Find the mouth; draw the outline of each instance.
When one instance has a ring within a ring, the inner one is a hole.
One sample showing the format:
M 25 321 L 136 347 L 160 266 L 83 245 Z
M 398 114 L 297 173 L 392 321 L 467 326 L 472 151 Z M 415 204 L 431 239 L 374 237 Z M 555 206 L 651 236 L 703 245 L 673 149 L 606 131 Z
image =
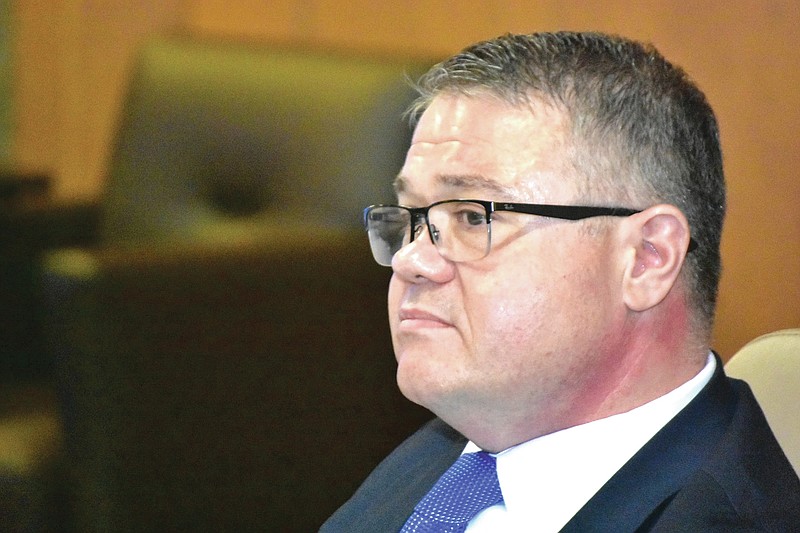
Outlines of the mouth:
M 399 325 L 402 330 L 407 330 L 447 328 L 453 326 L 449 321 L 431 312 L 420 309 L 412 308 L 401 308 L 399 312 Z

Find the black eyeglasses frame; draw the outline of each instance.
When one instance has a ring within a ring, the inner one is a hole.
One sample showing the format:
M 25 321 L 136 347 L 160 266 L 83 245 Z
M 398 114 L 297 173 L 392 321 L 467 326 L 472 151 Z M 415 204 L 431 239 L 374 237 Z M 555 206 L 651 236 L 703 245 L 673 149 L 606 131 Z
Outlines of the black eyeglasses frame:
M 545 204 L 537 204 L 513 202 L 502 202 L 474 199 L 449 199 L 435 202 L 425 207 L 411 207 L 395 204 L 376 204 L 366 207 L 363 211 L 363 226 L 368 229 L 368 215 L 373 208 L 390 207 L 405 209 L 411 214 L 411 229 L 410 241 L 414 240 L 421 222 L 423 219 L 433 242 L 435 240 L 428 218 L 428 213 L 431 208 L 446 203 L 467 202 L 481 205 L 485 208 L 487 224 L 491 224 L 493 212 L 515 212 L 558 219 L 574 221 L 604 216 L 623 217 L 631 216 L 642 212 L 642 210 L 622 207 L 589 206 L 571 205 Z M 697 248 L 697 242 L 691 237 L 687 253 Z

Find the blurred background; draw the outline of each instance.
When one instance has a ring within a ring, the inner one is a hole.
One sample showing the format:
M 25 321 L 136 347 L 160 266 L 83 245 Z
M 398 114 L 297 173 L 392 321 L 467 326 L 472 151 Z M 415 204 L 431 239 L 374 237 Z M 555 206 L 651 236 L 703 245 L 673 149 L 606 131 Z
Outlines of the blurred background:
M 756 335 L 800 323 L 800 183 L 800 151 L 796 132 L 800 119 L 800 3 L 793 0 L 715 0 L 687 4 L 677 0 L 611 1 L 543 0 L 536 1 L 440 0 L 399 0 L 389 3 L 355 0 L 137 0 L 80 0 L 2 1 L 2 22 L 0 136 L 2 155 L 13 164 L 51 174 L 54 196 L 60 200 L 92 199 L 101 194 L 111 146 L 135 52 L 145 37 L 170 31 L 252 41 L 312 43 L 318 45 L 440 58 L 474 41 L 502 33 L 565 29 L 610 31 L 654 43 L 671 60 L 684 67 L 706 93 L 719 116 L 731 204 L 723 245 L 725 266 L 714 346 L 726 357 Z
M 220 369 L 207 347 L 166 338 L 173 334 L 152 328 L 170 321 L 170 305 L 197 303 L 189 319 L 196 331 L 218 327 L 218 317 L 205 317 L 203 308 L 237 297 L 247 310 L 225 308 L 233 328 L 260 328 L 268 316 L 251 312 L 263 298 L 316 300 L 325 290 L 339 291 L 328 305 L 349 294 L 362 303 L 337 314 L 339 336 L 331 340 L 328 332 L 295 330 L 295 335 L 316 334 L 328 342 L 303 344 L 305 352 L 339 343 L 352 351 L 359 342 L 370 356 L 379 351 L 386 365 L 352 390 L 362 394 L 393 387 L 383 305 L 384 272 L 370 269 L 367 247 L 362 248 L 364 264 L 340 261 L 352 271 L 369 273 L 369 281 L 344 280 L 336 287 L 315 287 L 315 272 L 297 273 L 297 263 L 269 267 L 293 272 L 280 280 L 251 287 L 265 268 L 262 242 L 242 255 L 231 251 L 231 234 L 202 250 L 200 264 L 214 266 L 213 274 L 198 274 L 197 259 L 178 269 L 174 254 L 152 266 L 150 259 L 163 256 L 165 243 L 138 243 L 134 251 L 76 255 L 74 249 L 98 249 L 107 215 L 100 206 L 116 198 L 108 189 L 118 180 L 122 132 L 131 130 L 131 88 L 146 45 L 161 38 L 262 47 L 294 48 L 376 58 L 414 71 L 475 41 L 503 33 L 570 29 L 616 33 L 655 44 L 668 59 L 683 67 L 707 95 L 720 121 L 729 193 L 729 213 L 723 240 L 724 267 L 714 345 L 725 361 L 750 339 L 770 331 L 800 325 L 800 151 L 796 131 L 800 121 L 800 4 L 795 0 L 713 0 L 692 3 L 676 0 L 507 0 L 395 0 L 391 3 L 365 0 L 0 0 L 0 267 L 0 318 L 3 382 L 0 403 L 0 501 L 17 501 L 26 510 L 18 520 L 31 530 L 47 530 L 35 513 L 49 508 L 51 522 L 77 524 L 86 530 L 120 530 L 153 494 L 123 492 L 121 486 L 165 485 L 155 472 L 130 480 L 118 470 L 78 482 L 82 469 L 108 470 L 111 459 L 132 451 L 103 434 L 116 431 L 132 442 L 154 438 L 146 429 L 129 430 L 130 409 L 119 390 L 157 368 L 163 377 L 148 389 L 150 407 L 166 406 L 158 423 L 167 428 L 190 400 L 158 397 L 159 387 L 179 386 L 188 371 L 195 404 L 230 398 L 232 385 L 210 386 L 205 379 Z M 207 356 L 206 366 L 116 368 L 121 353 L 106 354 L 122 315 L 140 328 L 139 337 L 126 337 L 124 357 L 146 361 L 151 339 L 164 337 L 156 355 L 178 356 L 192 347 Z M 389 396 L 368 415 L 389 420 L 377 445 L 348 468 L 356 479 L 427 414 L 396 406 L 400 398 Z M 64 375 L 53 370 L 61 343 L 44 342 L 48 335 L 58 341 L 68 337 L 88 353 L 106 353 L 89 365 L 67 366 L 71 389 L 64 393 Z M 269 431 L 261 429 L 233 443 L 233 449 L 247 449 L 244 469 L 269 468 L 257 459 Z M 66 295 L 75 289 L 60 284 L 65 276 L 85 281 L 98 272 L 104 273 L 102 288 L 82 289 L 81 305 L 92 301 L 91 314 Z M 135 468 L 183 442 L 197 428 L 190 424 L 169 441 L 117 468 Z M 314 257 L 334 257 L 344 249 L 308 242 L 296 261 L 319 261 Z M 187 514 L 201 514 L 218 495 L 198 493 L 197 486 L 180 486 L 181 498 L 197 495 L 198 507 L 186 504 Z M 258 350 L 259 343 L 292 342 L 288 333 L 281 337 L 239 339 L 228 352 Z M 167 482 L 178 484 L 197 463 L 214 459 L 195 451 Z M 134 320 L 128 304 L 165 306 L 140 323 Z M 221 286 L 211 300 L 202 300 L 196 285 L 221 280 L 238 280 Z M 355 180 L 348 201 L 367 205 L 375 198 Z M 289 306 L 282 328 L 307 319 L 302 305 Z M 55 291 L 59 308 L 49 334 L 44 308 Z M 60 460 L 66 415 L 67 447 L 80 448 L 76 462 Z M 253 383 L 252 393 L 234 397 L 236 402 L 257 403 L 267 383 Z M 239 418 L 226 432 L 256 423 L 265 413 L 257 410 Z M 55 263 L 58 279 L 43 296 L 39 281 Z M 257 516 L 250 522 L 216 522 L 222 529 L 233 524 L 242 529 L 271 519 Z M 87 433 L 70 443 L 70 415 Z M 225 443 L 222 434 L 197 441 L 210 449 Z M 51 481 L 66 479 L 81 487 L 77 496 Z M 204 522 L 174 521 L 175 526 L 208 528 L 214 513 Z M 365 313 L 372 315 L 357 332 L 345 328 Z M 336 235 L 327 240 L 344 245 L 362 237 Z M 122 512 L 119 500 L 138 500 L 137 507 Z M 252 353 L 244 368 L 263 373 Z M 322 516 L 339 500 L 318 501 Z M 212 338 L 215 350 L 230 344 L 229 337 Z M 266 493 L 250 502 L 256 508 L 275 496 Z M 401 163 L 386 156 L 389 178 Z M 166 287 L 177 287 L 177 296 L 163 300 Z M 175 506 L 164 489 L 160 506 Z M 312 530 L 296 521 L 284 530 Z M 53 251 L 67 247 L 74 252 L 52 258 Z M 91 400 L 75 400 L 75 389 L 87 393 Z M 243 466 L 220 451 L 233 470 Z M 275 283 L 288 287 L 285 294 L 273 294 Z M 208 479 L 232 481 L 218 471 Z M 215 424 L 198 414 L 196 424 Z M 303 237 L 282 235 L 282 244 Z M 114 368 L 109 378 L 95 369 Z M 347 404 L 357 421 L 359 406 Z M 346 495 L 355 480 L 338 488 Z M 196 253 L 181 248 L 182 259 Z M 119 274 L 133 263 L 134 273 Z M 111 401 L 101 396 L 114 388 Z M 252 479 L 251 490 L 265 481 Z M 79 415 L 88 405 L 93 415 Z

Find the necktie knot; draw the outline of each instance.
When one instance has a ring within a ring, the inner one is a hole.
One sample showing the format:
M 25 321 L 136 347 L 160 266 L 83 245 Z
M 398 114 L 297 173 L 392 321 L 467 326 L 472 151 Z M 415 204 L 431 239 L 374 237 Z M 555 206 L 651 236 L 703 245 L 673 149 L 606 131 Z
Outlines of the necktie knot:
M 414 512 L 405 525 L 402 532 L 426 533 L 441 532 L 456 532 L 463 531 L 470 520 L 481 511 L 503 501 L 496 470 L 496 459 L 485 452 L 464 454 L 447 470 L 423 499 L 416 506 Z

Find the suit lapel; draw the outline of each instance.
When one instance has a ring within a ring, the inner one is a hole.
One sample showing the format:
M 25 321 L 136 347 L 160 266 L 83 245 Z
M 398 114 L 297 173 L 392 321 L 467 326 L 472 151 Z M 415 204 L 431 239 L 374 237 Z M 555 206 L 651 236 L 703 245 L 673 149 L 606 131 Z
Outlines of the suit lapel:
M 390 484 L 388 494 L 392 495 L 392 499 L 379 509 L 375 516 L 374 529 L 366 529 L 370 531 L 399 531 L 411 514 L 414 508 L 441 476 L 457 459 L 466 444 L 466 439 L 439 419 L 436 419 L 423 428 L 421 436 L 410 443 L 411 447 L 405 455 L 406 460 L 396 463 L 393 470 L 386 477 Z
M 616 531 L 634 532 L 681 488 L 689 477 L 700 468 L 709 453 L 728 427 L 735 407 L 735 399 L 722 369 L 721 361 L 717 357 L 717 368 L 711 380 L 697 396 L 618 471 L 572 519 L 561 531 L 565 533 L 582 533 Z
M 349 501 L 326 522 L 322 531 L 339 531 L 371 533 L 389 531 L 399 531 L 413 511 L 414 507 L 425 495 L 441 476 L 456 460 L 466 444 L 466 439 L 439 419 L 434 419 L 402 444 L 376 468 Z

